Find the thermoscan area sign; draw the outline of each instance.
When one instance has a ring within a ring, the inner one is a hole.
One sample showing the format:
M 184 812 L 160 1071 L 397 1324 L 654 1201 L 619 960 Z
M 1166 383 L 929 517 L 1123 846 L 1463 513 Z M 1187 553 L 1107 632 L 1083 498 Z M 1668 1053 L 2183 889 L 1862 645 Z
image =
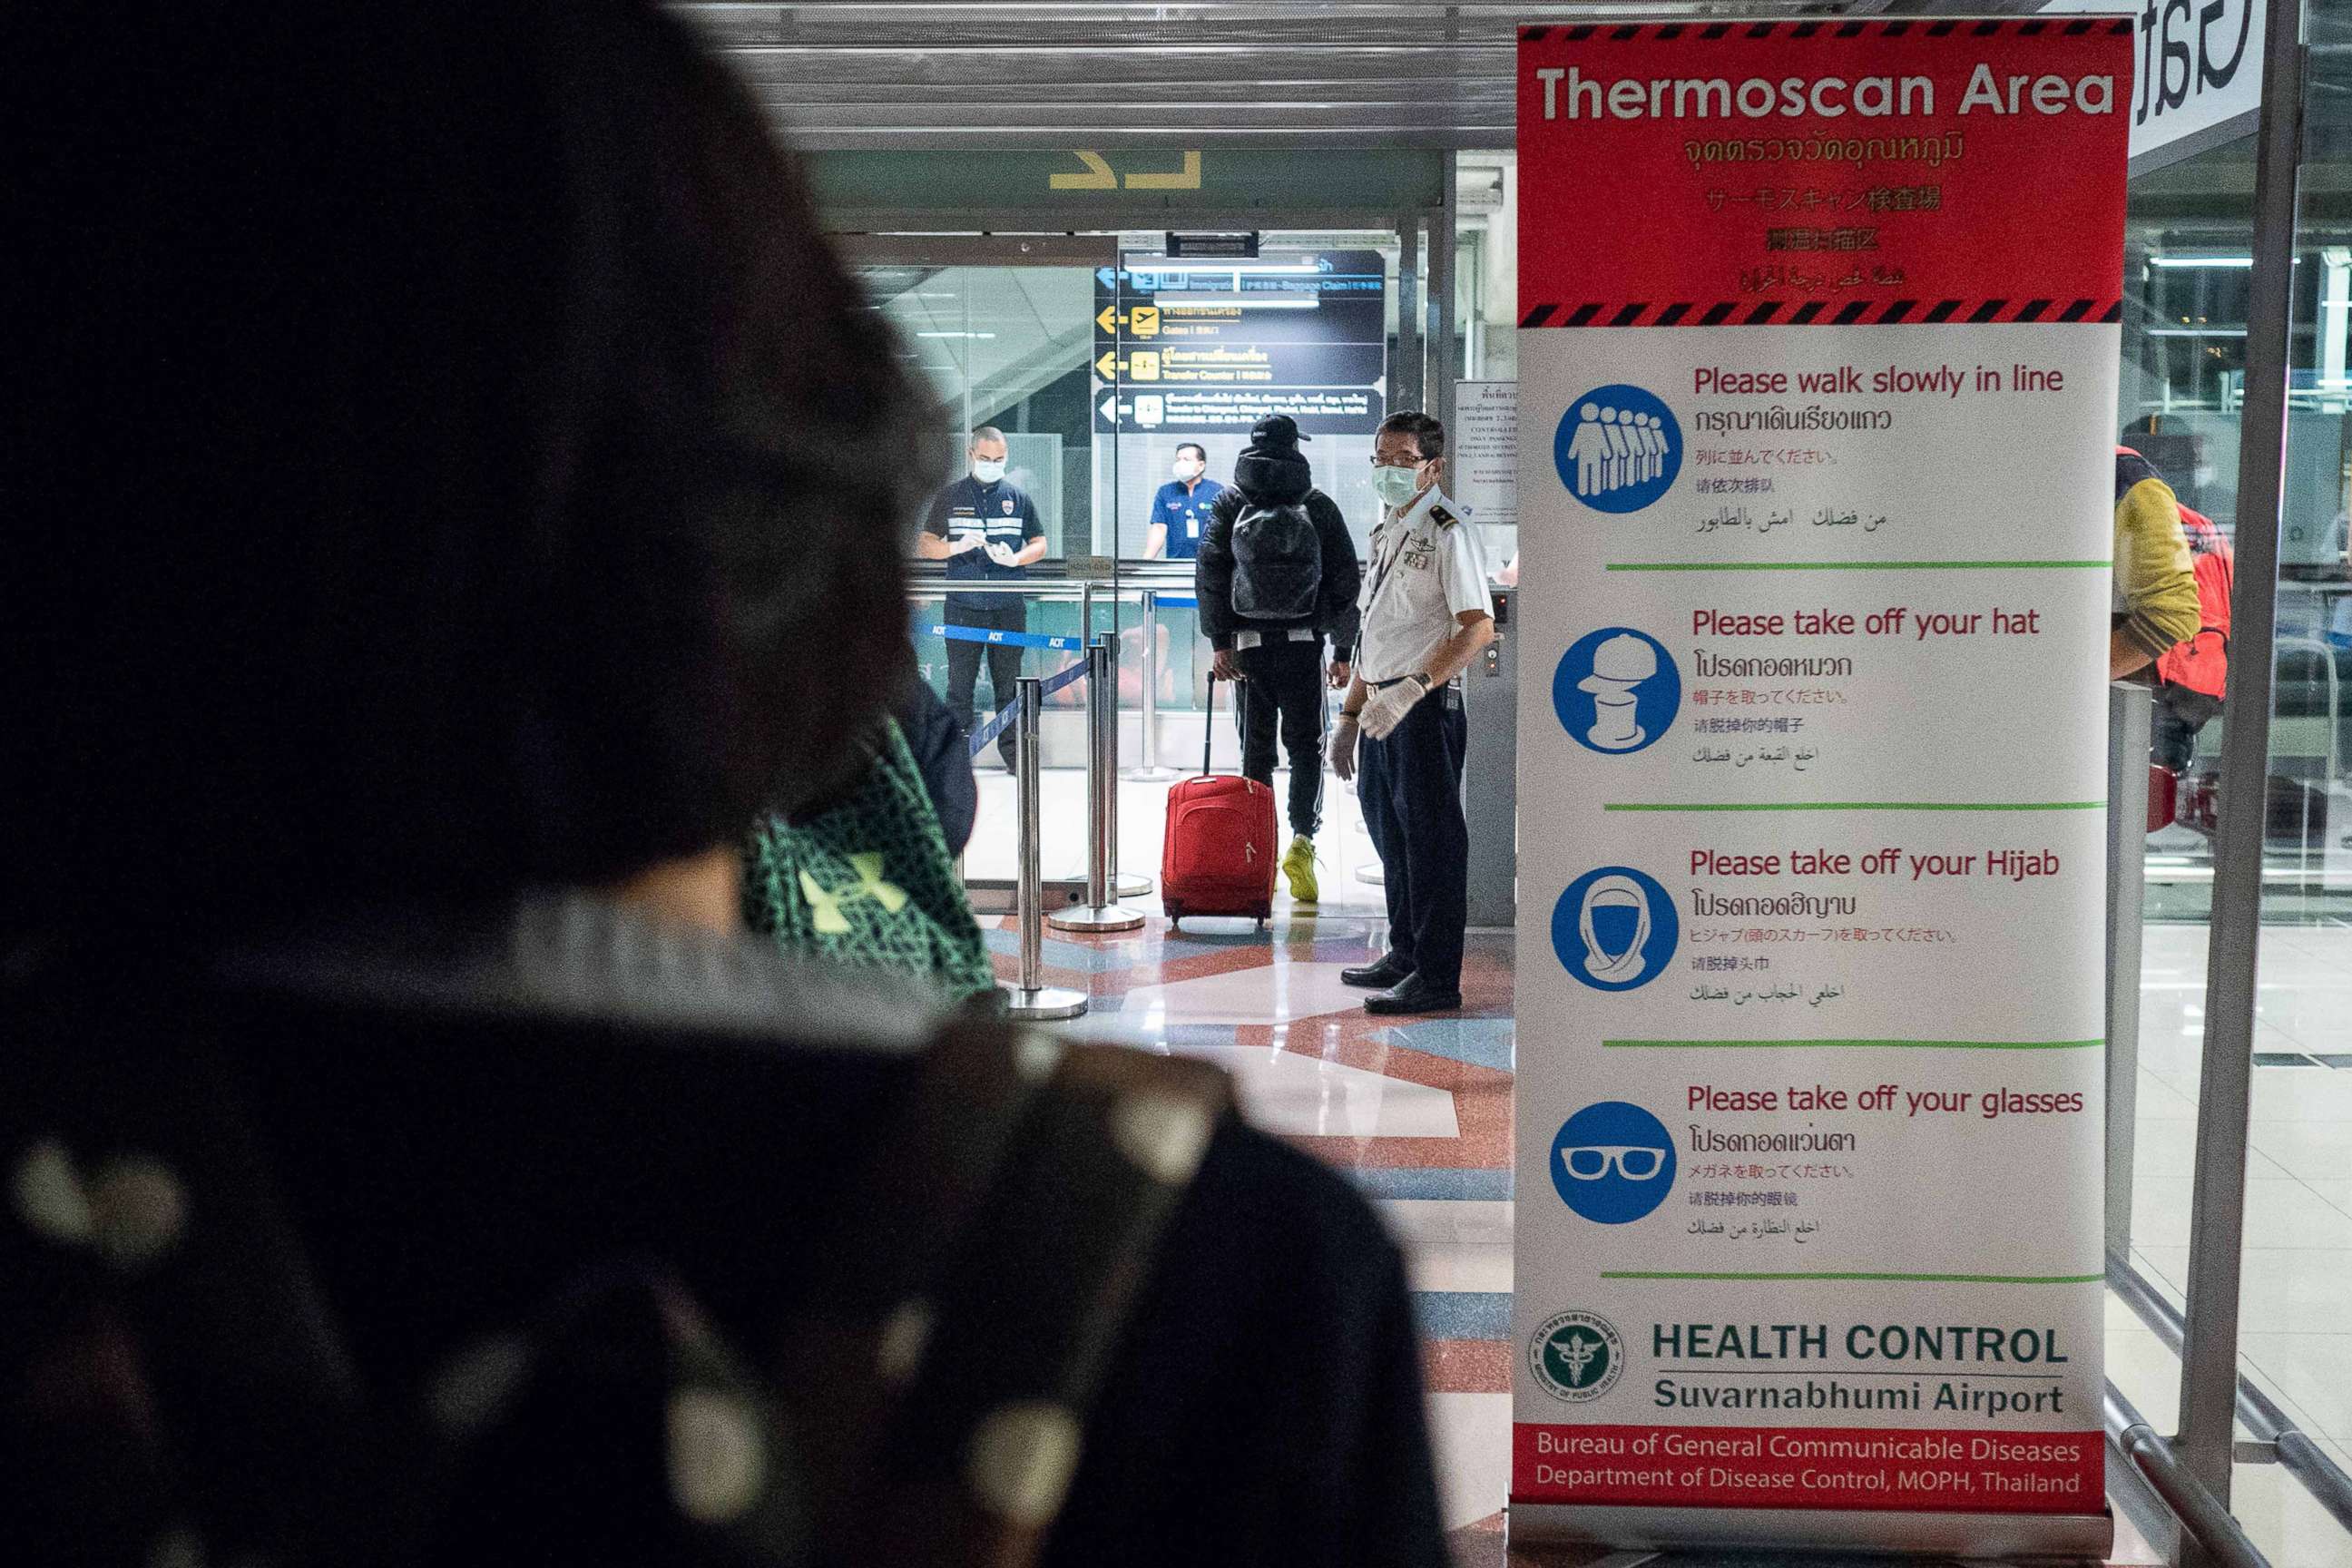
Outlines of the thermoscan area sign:
M 1521 33 L 1518 499 L 1524 596 L 1521 741 L 1513 1531 L 1627 1545 L 1793 1542 L 1969 1554 L 2104 1552 L 2102 1146 L 2105 724 L 2123 225 L 2134 42 L 2128 19 L 2070 17 L 1539 26 Z

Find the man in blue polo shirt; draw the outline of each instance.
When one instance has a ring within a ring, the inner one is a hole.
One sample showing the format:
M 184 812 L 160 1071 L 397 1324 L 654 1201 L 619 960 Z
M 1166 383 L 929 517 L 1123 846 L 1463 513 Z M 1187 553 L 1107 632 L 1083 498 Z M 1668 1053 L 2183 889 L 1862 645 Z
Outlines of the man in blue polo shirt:
M 1147 559 L 1192 560 L 1197 557 L 1200 542 L 1207 528 L 1212 508 L 1228 487 L 1204 477 L 1208 460 L 1203 446 L 1187 441 L 1176 449 L 1172 480 L 1158 488 L 1151 509 L 1144 554 Z
M 1028 566 L 1046 554 L 1047 542 L 1032 500 L 1004 479 L 1008 447 L 1000 429 L 983 426 L 973 431 L 968 446 L 969 473 L 940 492 L 916 544 L 919 558 L 945 562 L 948 582 L 1026 580 Z M 948 705 L 970 734 L 977 721 L 976 689 L 982 653 L 987 653 L 993 710 L 1013 701 L 1024 658 L 1021 647 L 951 637 L 947 641 Z M 944 604 L 949 626 L 1018 633 L 1026 631 L 1026 596 L 1011 593 L 958 594 L 950 590 Z M 1009 772 L 1014 766 L 1014 734 L 1009 726 L 998 741 L 999 754 Z

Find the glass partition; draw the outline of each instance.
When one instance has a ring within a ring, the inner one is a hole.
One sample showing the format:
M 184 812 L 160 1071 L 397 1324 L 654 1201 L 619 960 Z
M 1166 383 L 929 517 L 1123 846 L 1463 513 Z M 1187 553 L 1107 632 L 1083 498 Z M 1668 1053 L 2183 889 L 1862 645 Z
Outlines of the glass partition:
M 1315 484 L 1339 506 L 1361 552 L 1380 513 L 1370 486 L 1373 430 L 1391 407 L 1399 378 L 1401 310 L 1406 288 L 1395 230 L 1261 230 L 1255 257 L 1219 261 L 1167 260 L 1163 231 L 1130 231 L 1118 237 L 1126 279 L 1121 359 L 1097 390 L 1118 407 L 1116 483 L 1105 489 L 1125 583 L 1155 587 L 1153 616 L 1160 647 L 1155 706 L 1160 714 L 1191 714 L 1205 701 L 1210 649 L 1200 633 L 1186 563 L 1193 545 L 1183 496 L 1160 506 L 1163 488 L 1175 482 L 1179 448 L 1199 447 L 1210 483 L 1229 483 L 1255 417 L 1266 411 L 1299 416 Z M 1188 385 L 1213 397 L 1183 405 L 1167 394 L 1169 368 L 1147 344 L 1181 345 L 1189 341 L 1219 358 Z M 1150 312 L 1148 333 L 1137 334 L 1132 305 Z M 1139 646 L 1143 629 L 1124 618 L 1127 637 Z M 1135 350 L 1156 357 L 1139 367 Z
M 961 720 L 981 727 L 1013 700 L 1018 675 L 1054 676 L 1083 661 L 1076 647 L 984 642 L 953 632 L 1083 641 L 1089 592 L 1082 584 L 1110 529 L 1098 486 L 1116 476 L 1118 457 L 1093 436 L 1093 294 L 1097 260 L 1110 254 L 1107 244 L 1038 239 L 909 236 L 849 237 L 842 245 L 874 308 L 885 315 L 939 410 L 937 463 L 952 479 L 932 518 L 942 531 L 1024 549 L 1032 511 L 1045 551 L 1019 580 L 982 563 L 987 547 L 948 563 L 918 555 L 912 565 L 911 631 L 923 676 Z M 1045 774 L 1044 872 L 1049 879 L 1082 874 L 1086 851 L 1084 795 L 1073 774 L 1085 764 L 1084 682 L 1048 693 L 1039 757 Z M 1009 736 L 973 758 L 983 783 L 982 815 L 966 865 L 979 881 L 1008 879 L 1014 870 Z M 966 489 L 972 432 L 992 429 L 1004 444 L 1003 485 L 982 493 Z
M 2299 237 L 2273 719 L 2273 803 L 2266 863 L 2267 918 L 2328 921 L 2352 906 L 2342 833 L 2329 836 L 2327 804 L 2344 789 L 2347 755 L 2342 655 L 2352 639 L 2344 529 L 2347 400 L 2342 362 L 2346 299 L 2352 294 L 2352 262 L 2337 193 L 2331 216 L 2327 171 L 2319 171 L 2312 221 Z M 2249 140 L 2142 180 L 2135 196 L 2159 214 L 2134 226 L 2135 305 L 2129 322 L 2120 438 L 2154 462 L 2186 507 L 2211 521 L 2218 539 L 2234 540 L 2250 238 L 2247 221 L 2221 222 L 2221 202 L 2251 200 L 2252 150 Z M 2200 921 L 2209 906 L 2215 781 L 2225 715 L 2206 721 L 2163 698 L 2155 706 L 2156 760 L 2175 776 L 2178 802 L 2172 819 L 2149 837 L 2148 912 L 2157 921 Z M 2201 205 L 2163 198 L 2194 188 Z
M 2241 1285 L 2241 1436 L 2254 1440 L 2233 1476 L 2232 1507 L 2258 1545 L 2279 1563 L 2352 1563 L 2352 1539 L 2263 1448 L 2279 1419 L 2305 1432 L 2341 1467 L 2352 1423 L 2352 756 L 2344 689 L 2352 679 L 2352 601 L 2346 551 L 2352 298 L 2352 121 L 2347 0 L 2318 0 L 2307 13 L 2311 56 L 2301 215 L 2294 247 L 2288 404 L 2259 931 L 2221 936 L 2257 944 L 2252 1105 Z M 2193 1156 L 2200 1117 L 2221 744 L 2234 716 L 2176 657 L 2129 689 L 2118 712 L 2147 725 L 2150 805 L 2134 870 L 2145 882 L 2119 921 L 2137 916 L 2137 989 L 2124 995 L 2137 1027 L 2111 1047 L 2137 1056 L 2118 1148 L 2128 1162 L 2126 1225 L 2110 1224 L 2121 1257 L 2178 1316 L 2189 1289 Z M 2252 260 L 2255 139 L 2250 136 L 2138 177 L 2131 184 L 2119 443 L 2145 455 L 2178 495 L 2203 598 L 2199 656 L 2231 657 L 2215 596 L 2233 567 L 2241 522 L 2238 485 Z M 2107 1336 L 2111 1377 L 2160 1430 L 2173 1429 L 2179 1373 L 2177 1352 L 2144 1315 L 2117 1311 Z M 2234 596 L 2239 615 L 2273 586 L 2249 580 Z
M 919 552 L 911 565 L 913 639 L 926 677 L 957 713 L 982 725 L 1011 694 L 992 692 L 997 668 L 1051 677 L 1080 660 L 1073 647 L 987 647 L 951 627 L 1069 639 L 1118 630 L 1124 763 L 1181 763 L 1200 747 L 1211 651 L 1199 631 L 1190 561 L 1206 516 L 1175 480 L 1178 453 L 1204 458 L 1207 482 L 1228 483 L 1255 419 L 1270 411 L 1292 412 L 1310 437 L 1303 451 L 1364 549 L 1380 512 L 1370 485 L 1374 428 L 1388 411 L 1421 398 L 1428 289 L 1396 227 L 1258 231 L 1255 257 L 1170 260 L 1163 229 L 1050 235 L 851 234 L 835 238 L 939 406 L 938 447 L 952 475 L 967 474 L 970 433 L 985 426 L 1003 433 L 1007 480 L 1033 504 L 1045 546 L 1022 585 L 963 585 L 972 567 Z M 1085 809 L 1069 778 L 1085 765 L 1084 689 L 1076 684 L 1049 696 L 1040 761 L 1046 773 L 1045 872 L 1050 879 L 1083 864 Z M 1011 874 L 1011 795 L 993 752 L 982 750 L 983 819 L 966 868 L 982 880 Z
M 2352 684 L 2352 584 L 2347 581 L 2347 461 L 2352 454 L 2352 0 L 2307 0 L 2303 166 L 2294 246 L 2272 728 L 2263 812 L 2266 826 L 2239 1349 L 2242 1372 L 2341 1468 L 2352 1469 L 2352 784 L 2346 689 Z M 2233 1477 L 2233 1509 L 2278 1563 L 2352 1563 L 2352 1541 L 2279 1466 L 2239 1464 Z M 2232 411 L 2240 387 L 2218 355 L 2217 402 Z
M 2164 1331 L 2186 1306 L 2213 884 L 2209 789 L 2192 781 L 2217 765 L 2221 718 L 2176 694 L 2160 696 L 2152 669 L 2110 686 L 2109 1023 L 2107 1226 L 2110 1279 L 2125 1287 L 2110 1302 L 2105 1347 L 2109 1382 L 2161 1434 L 2179 1431 L 2181 1364 L 2176 1335 Z M 2249 135 L 2131 182 L 2128 196 L 2116 443 L 2144 456 L 2185 505 L 2210 519 L 2219 541 L 2233 534 L 2238 419 L 2222 388 L 2242 384 L 2247 267 L 2252 247 L 2254 138 Z M 2237 268 L 2202 265 L 2206 258 L 2233 256 Z M 2119 579 L 2110 602 L 2120 607 L 2129 599 Z

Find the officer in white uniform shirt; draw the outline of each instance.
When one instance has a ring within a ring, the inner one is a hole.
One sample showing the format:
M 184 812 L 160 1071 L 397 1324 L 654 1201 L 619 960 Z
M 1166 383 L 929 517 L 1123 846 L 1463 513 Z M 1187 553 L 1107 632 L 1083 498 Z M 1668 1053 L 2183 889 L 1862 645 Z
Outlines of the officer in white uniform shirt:
M 1465 927 L 1468 837 L 1461 796 L 1466 729 L 1459 677 L 1494 638 L 1493 607 L 1481 546 L 1465 513 L 1437 487 L 1444 468 L 1444 427 L 1424 413 L 1392 414 L 1378 429 L 1373 463 L 1383 513 L 1365 566 L 1358 655 L 1328 755 L 1341 779 L 1355 777 L 1368 830 L 1382 865 L 1390 929 L 1388 951 L 1377 963 L 1342 973 L 1347 984 L 1377 989 L 1364 1005 L 1375 1014 L 1414 1014 L 1458 1009 Z

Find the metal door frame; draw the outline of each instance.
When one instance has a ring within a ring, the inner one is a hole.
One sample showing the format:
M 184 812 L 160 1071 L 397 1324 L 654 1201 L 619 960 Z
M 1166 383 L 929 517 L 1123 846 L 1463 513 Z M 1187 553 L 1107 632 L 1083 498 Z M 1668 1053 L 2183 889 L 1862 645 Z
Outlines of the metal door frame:
M 1445 161 L 1443 204 L 1430 207 L 1269 210 L 1262 207 L 1173 211 L 1138 204 L 1011 209 L 831 208 L 819 216 L 837 253 L 850 265 L 1017 267 L 1117 266 L 1121 234 L 1176 227 L 1206 230 L 1350 230 L 1391 237 L 1398 247 L 1397 347 L 1387 375 L 1389 410 L 1423 408 L 1451 426 L 1459 363 L 1452 349 L 1455 331 L 1456 162 Z M 1118 556 L 1113 544 L 1114 576 L 1131 563 Z
M 1389 408 L 1422 407 L 1450 426 L 1459 370 L 1451 349 L 1455 331 L 1456 163 L 1444 163 L 1444 200 L 1433 207 L 1269 210 L 1262 207 L 1174 211 L 1141 205 L 1019 209 L 829 208 L 819 215 L 838 253 L 852 265 L 1032 266 L 1117 265 L 1119 234 L 1171 228 L 1215 230 L 1354 230 L 1393 237 L 1399 255 L 1397 351 L 1389 374 Z

